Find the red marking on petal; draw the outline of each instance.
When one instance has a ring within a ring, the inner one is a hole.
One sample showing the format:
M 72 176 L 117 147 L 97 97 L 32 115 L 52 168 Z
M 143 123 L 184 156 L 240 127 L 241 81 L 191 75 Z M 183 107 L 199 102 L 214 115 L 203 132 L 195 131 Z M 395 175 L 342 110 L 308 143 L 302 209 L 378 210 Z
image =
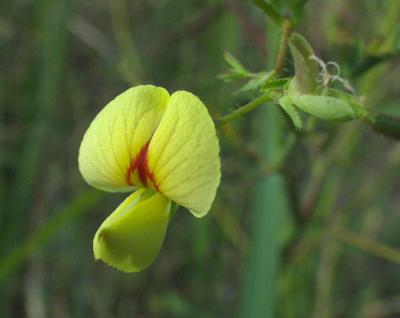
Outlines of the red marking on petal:
M 145 187 L 147 187 L 148 182 L 146 181 L 150 180 L 155 190 L 159 192 L 159 188 L 154 175 L 152 171 L 149 169 L 148 164 L 147 155 L 150 142 L 149 140 L 140 150 L 134 159 L 131 161 L 126 173 L 126 180 L 129 185 L 133 185 L 132 180 L 131 182 L 131 177 L 133 173 L 137 172 L 140 183 Z

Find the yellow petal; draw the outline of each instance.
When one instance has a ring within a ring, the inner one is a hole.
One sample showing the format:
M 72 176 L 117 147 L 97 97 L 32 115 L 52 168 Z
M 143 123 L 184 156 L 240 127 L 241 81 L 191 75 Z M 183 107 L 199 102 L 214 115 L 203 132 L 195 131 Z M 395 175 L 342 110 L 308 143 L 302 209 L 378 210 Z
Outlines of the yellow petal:
M 153 262 L 158 254 L 164 239 L 170 217 L 171 201 L 164 196 L 151 190 L 139 189 L 122 202 L 114 212 L 105 220 L 96 233 L 94 238 L 93 245 L 94 254 L 96 259 L 101 259 L 106 263 L 124 272 L 135 272 L 143 270 Z
M 148 85 L 134 87 L 119 95 L 112 101 L 96 116 L 84 136 L 81 144 L 78 158 L 80 171 L 85 180 L 91 185 L 97 188 L 108 191 L 129 191 L 134 189 L 134 185 L 140 185 L 140 178 L 134 170 L 133 161 L 150 140 L 160 121 L 170 97 L 165 89 L 158 87 Z
M 197 217 L 203 216 L 208 212 L 215 197 L 216 191 L 220 181 L 220 170 L 219 147 L 214 123 L 203 103 L 191 93 L 183 91 L 178 91 L 171 96 L 166 110 L 158 127 L 151 140 L 148 150 L 148 167 L 155 177 L 158 190 L 170 199 L 187 208 Z

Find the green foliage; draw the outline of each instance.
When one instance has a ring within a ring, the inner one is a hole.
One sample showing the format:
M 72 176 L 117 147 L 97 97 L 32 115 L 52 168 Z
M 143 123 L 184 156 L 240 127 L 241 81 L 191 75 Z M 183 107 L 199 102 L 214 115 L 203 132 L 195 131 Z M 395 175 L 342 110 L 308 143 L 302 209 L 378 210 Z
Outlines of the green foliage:
M 300 35 L 295 33 L 293 34 L 288 43 L 291 53 L 293 57 L 295 69 L 295 80 L 297 88 L 301 94 L 311 94 L 315 92 L 317 87 L 317 81 L 316 81 L 318 72 L 317 68 L 317 64 L 310 58 L 315 56 L 314 52 L 312 48 L 305 38 Z
M 279 104 L 282 108 L 285 111 L 292 121 L 295 127 L 299 130 L 302 128 L 302 120 L 298 112 L 294 106 L 292 106 L 290 99 L 286 96 L 283 97 L 279 99 Z

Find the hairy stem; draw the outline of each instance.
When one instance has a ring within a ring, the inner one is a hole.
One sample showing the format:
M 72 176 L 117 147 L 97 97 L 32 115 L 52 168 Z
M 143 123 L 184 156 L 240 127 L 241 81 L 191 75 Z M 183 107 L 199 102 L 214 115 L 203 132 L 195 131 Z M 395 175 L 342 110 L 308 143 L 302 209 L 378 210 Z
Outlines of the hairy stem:
M 249 112 L 268 101 L 274 100 L 270 93 L 266 93 L 264 94 L 245 105 L 235 110 L 223 117 L 217 120 L 216 121 L 216 126 L 219 127 L 227 123 L 242 117 Z
M 285 19 L 282 23 L 282 28 L 281 33 L 280 42 L 275 62 L 275 67 L 276 75 L 278 78 L 281 74 L 284 68 L 285 58 L 287 53 L 288 47 L 288 40 L 291 34 L 293 29 L 293 25 L 291 21 L 287 19 Z

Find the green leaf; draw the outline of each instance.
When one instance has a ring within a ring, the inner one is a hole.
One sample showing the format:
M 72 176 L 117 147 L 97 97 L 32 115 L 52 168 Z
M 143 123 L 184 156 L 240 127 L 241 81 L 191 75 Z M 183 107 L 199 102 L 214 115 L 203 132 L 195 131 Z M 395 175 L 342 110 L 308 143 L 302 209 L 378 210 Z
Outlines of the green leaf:
M 249 73 L 247 69 L 230 53 L 227 51 L 225 51 L 224 54 L 224 58 L 229 65 L 235 70 L 239 73 L 245 73 L 243 74 Z
M 318 69 L 317 64 L 309 58 L 315 55 L 312 48 L 306 39 L 302 36 L 296 33 L 291 36 L 289 43 L 289 47 L 292 54 L 294 60 L 295 70 L 295 77 L 296 85 L 299 91 L 304 94 L 310 94 L 315 92 L 317 86 L 316 77 L 317 79 Z
M 240 92 L 242 92 L 252 90 L 258 90 L 276 73 L 273 71 L 269 71 L 271 72 L 262 72 L 255 75 L 255 77 L 248 81 L 239 91 Z
M 248 75 L 245 73 L 240 73 L 233 71 L 235 70 L 231 70 L 227 72 L 226 73 L 220 74 L 216 77 L 219 79 L 228 82 L 236 80 L 240 80 L 248 78 Z
M 225 51 L 224 56 L 224 58 L 231 67 L 227 72 L 219 75 L 216 77 L 219 79 L 229 82 L 229 81 L 245 79 L 251 77 L 252 73 L 247 70 L 232 54 L 227 51 Z
M 275 23 L 279 26 L 281 26 L 284 20 L 283 16 L 274 8 L 271 4 L 264 0 L 253 0 L 253 3 L 258 7 Z
M 267 91 L 271 89 L 284 88 L 287 84 L 290 79 L 291 78 L 281 78 L 279 79 L 272 79 L 266 82 L 262 88 L 263 91 Z
M 292 104 L 287 96 L 285 96 L 279 99 L 279 104 L 282 108 L 285 111 L 292 121 L 294 126 L 299 130 L 301 130 L 302 126 L 302 121 L 300 116 L 298 112 Z

